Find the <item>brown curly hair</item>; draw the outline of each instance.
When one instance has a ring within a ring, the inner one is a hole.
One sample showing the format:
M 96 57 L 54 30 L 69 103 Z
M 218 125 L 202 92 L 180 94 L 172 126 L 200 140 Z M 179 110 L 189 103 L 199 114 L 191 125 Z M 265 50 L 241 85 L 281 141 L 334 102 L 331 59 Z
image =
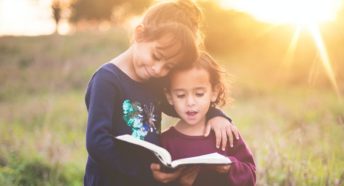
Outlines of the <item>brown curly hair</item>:
M 227 100 L 231 100 L 230 99 L 227 95 L 228 93 L 228 89 L 225 82 L 224 77 L 225 72 L 216 61 L 210 54 L 204 51 L 201 51 L 199 58 L 194 62 L 187 66 L 184 66 L 179 68 L 175 68 L 170 72 L 168 76 L 168 80 L 165 88 L 169 91 L 170 85 L 170 77 L 177 72 L 180 71 L 188 70 L 194 68 L 198 68 L 206 70 L 209 74 L 211 84 L 213 89 L 217 88 L 218 89 L 218 93 L 217 98 L 212 104 L 212 106 L 223 106 L 226 104 Z

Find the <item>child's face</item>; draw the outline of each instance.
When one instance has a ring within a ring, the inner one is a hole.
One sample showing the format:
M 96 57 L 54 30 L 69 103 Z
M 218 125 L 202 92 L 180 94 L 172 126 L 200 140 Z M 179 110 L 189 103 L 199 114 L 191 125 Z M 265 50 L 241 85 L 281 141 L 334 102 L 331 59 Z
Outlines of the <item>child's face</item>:
M 161 37 L 161 38 L 156 40 L 150 41 L 139 40 L 134 43 L 133 59 L 132 68 L 134 72 L 135 77 L 134 79 L 138 81 L 143 81 L 148 80 L 152 78 L 160 78 L 166 76 L 171 69 L 180 62 L 180 53 L 179 55 L 180 44 L 177 42 L 172 43 L 172 38 L 173 36 L 169 34 Z
M 206 114 L 210 106 L 211 102 L 215 101 L 217 97 L 217 92 L 214 88 L 213 90 L 210 80 L 209 74 L 206 70 L 198 68 L 193 68 L 188 70 L 176 72 L 170 77 L 170 90 L 166 94 L 168 100 L 170 104 L 174 106 L 174 108 L 182 120 L 187 124 L 191 125 L 204 124 Z

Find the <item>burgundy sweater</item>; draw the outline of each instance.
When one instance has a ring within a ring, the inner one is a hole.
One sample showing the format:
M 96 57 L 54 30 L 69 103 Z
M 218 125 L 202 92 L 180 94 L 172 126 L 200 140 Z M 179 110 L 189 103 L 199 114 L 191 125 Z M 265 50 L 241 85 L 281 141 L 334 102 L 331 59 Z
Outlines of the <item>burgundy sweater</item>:
M 164 132 L 161 137 L 161 145 L 169 151 L 172 156 L 172 160 L 206 154 L 208 153 L 217 152 L 226 156 L 233 162 L 229 170 L 228 174 L 220 174 L 214 171 L 202 168 L 197 177 L 193 185 L 208 185 L 224 186 L 235 185 L 246 186 L 255 185 L 256 176 L 255 171 L 255 165 L 252 154 L 249 149 L 243 141 L 242 137 L 238 140 L 234 140 L 234 148 L 227 147 L 225 151 L 220 150 L 216 149 L 215 142 L 215 136 L 213 132 L 208 137 L 200 136 L 190 136 L 183 134 L 178 131 L 173 127 Z

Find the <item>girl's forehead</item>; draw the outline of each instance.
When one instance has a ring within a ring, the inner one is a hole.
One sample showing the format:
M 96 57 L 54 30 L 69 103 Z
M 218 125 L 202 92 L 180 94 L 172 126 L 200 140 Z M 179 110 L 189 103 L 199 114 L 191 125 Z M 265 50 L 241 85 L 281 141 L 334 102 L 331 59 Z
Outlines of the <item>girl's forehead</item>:
M 171 81 L 180 81 L 182 82 L 189 81 L 206 82 L 210 81 L 210 76 L 208 72 L 204 69 L 203 68 L 191 67 L 193 68 L 183 70 L 179 70 L 174 72 L 170 75 Z
M 163 36 L 162 37 L 154 41 L 154 50 L 162 57 L 166 60 L 173 60 L 171 61 L 177 60 L 181 57 L 183 52 L 184 52 L 182 49 L 181 42 L 177 40 L 172 36 L 169 35 Z
M 200 76 L 203 77 L 208 77 L 209 75 L 208 71 L 206 69 L 199 67 L 192 66 L 192 67 L 186 69 L 182 69 L 178 70 L 174 73 L 173 72 L 173 76 L 181 76 L 190 75 L 196 77 Z

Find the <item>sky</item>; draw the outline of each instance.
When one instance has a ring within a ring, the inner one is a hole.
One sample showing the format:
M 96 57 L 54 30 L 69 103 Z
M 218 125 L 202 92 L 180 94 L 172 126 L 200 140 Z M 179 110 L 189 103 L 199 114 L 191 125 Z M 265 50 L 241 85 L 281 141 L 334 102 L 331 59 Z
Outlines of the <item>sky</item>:
M 50 34 L 54 32 L 55 28 L 54 23 L 52 17 L 50 6 L 51 4 L 51 0 L 0 0 L 0 35 L 39 35 Z

